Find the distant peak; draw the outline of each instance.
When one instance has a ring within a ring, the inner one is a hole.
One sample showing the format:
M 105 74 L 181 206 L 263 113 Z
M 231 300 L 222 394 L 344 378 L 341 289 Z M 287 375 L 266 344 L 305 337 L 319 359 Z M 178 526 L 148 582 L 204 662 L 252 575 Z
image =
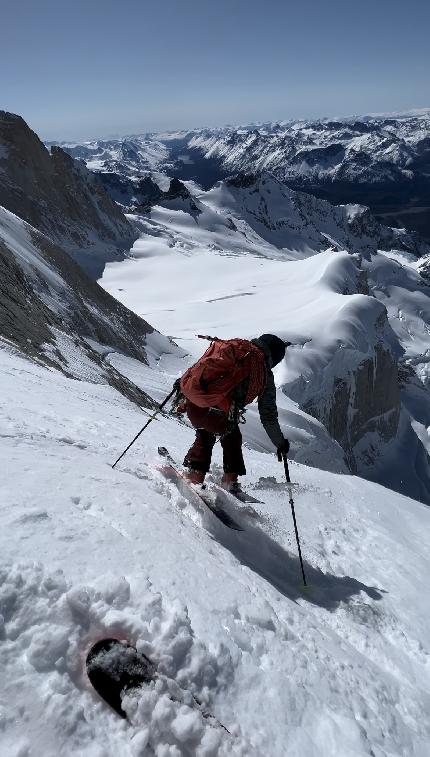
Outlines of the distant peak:
M 225 181 L 226 186 L 238 188 L 249 188 L 256 185 L 261 179 L 262 175 L 261 173 L 243 173 L 241 172 L 237 174 L 229 177 Z

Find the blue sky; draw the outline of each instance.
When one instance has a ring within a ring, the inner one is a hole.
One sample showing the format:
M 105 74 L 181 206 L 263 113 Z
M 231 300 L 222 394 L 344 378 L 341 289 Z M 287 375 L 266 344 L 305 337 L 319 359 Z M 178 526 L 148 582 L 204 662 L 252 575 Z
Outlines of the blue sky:
M 0 108 L 21 114 L 43 139 L 73 139 L 198 126 L 306 117 L 339 116 L 430 107 L 430 2 L 426 0 L 362 0 L 354 2 L 294 0 L 102 0 L 0 0 Z

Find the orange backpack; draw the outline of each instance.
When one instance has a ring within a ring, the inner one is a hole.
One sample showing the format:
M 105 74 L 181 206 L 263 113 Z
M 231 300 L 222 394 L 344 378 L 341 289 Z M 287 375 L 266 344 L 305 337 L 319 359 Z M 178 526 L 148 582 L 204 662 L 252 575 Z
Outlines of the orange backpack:
M 180 382 L 182 394 L 191 402 L 200 407 L 215 407 L 222 410 L 228 415 L 232 402 L 234 389 L 243 379 L 250 377 L 245 404 L 252 402 L 263 390 L 266 378 L 264 353 L 257 346 L 246 340 L 236 338 L 228 340 L 217 339 L 213 341 L 201 358 L 185 372 Z

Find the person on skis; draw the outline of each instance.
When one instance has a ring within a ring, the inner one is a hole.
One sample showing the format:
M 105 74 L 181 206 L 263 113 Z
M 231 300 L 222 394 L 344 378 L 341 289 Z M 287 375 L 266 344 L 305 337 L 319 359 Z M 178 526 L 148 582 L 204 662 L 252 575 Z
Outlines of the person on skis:
M 222 340 L 215 338 L 211 340 L 211 345 L 199 361 L 188 369 L 179 382 L 181 396 L 181 411 L 186 412 L 191 423 L 196 430 L 195 440 L 185 457 L 184 464 L 188 469 L 186 476 L 191 483 L 202 484 L 210 466 L 213 447 L 218 437 L 222 446 L 224 472 L 221 484 L 225 489 L 233 493 L 241 491 L 238 477 L 246 474 L 242 450 L 242 436 L 239 426 L 246 406 L 257 398 L 261 422 L 277 451 L 279 459 L 288 453 L 289 443 L 283 434 L 279 425 L 274 378 L 272 368 L 283 360 L 288 343 L 273 334 L 264 334 L 250 341 L 241 339 Z

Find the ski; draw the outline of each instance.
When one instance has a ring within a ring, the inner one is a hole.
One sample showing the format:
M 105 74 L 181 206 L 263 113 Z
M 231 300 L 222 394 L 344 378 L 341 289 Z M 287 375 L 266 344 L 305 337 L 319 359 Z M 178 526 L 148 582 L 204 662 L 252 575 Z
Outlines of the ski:
M 224 503 L 228 506 L 232 507 L 241 514 L 253 518 L 261 518 L 261 514 L 253 507 L 251 503 L 256 504 L 263 504 L 261 501 L 242 491 L 237 493 L 228 491 L 215 482 L 211 482 L 210 486 L 210 490 L 214 492 L 220 503 Z M 239 495 L 246 495 L 243 497 Z
M 122 697 L 129 691 L 150 683 L 156 676 L 156 667 L 145 655 L 140 653 L 129 643 L 110 638 L 106 638 L 96 642 L 87 654 L 86 667 L 89 680 L 95 690 L 104 701 L 123 718 L 128 717 L 122 707 Z
M 158 672 L 156 666 L 145 654 L 141 653 L 130 643 L 113 638 L 105 638 L 96 642 L 89 651 L 86 658 L 86 669 L 89 680 L 94 689 L 103 701 L 109 705 L 120 717 L 127 719 L 127 714 L 122 705 L 122 701 L 125 695 L 133 690 L 138 689 L 158 679 L 169 680 Z M 212 726 L 219 726 L 229 733 L 228 729 L 210 713 L 204 710 L 195 696 L 191 694 L 193 705 Z M 184 691 L 173 681 L 169 681 L 169 695 L 172 700 L 182 703 Z M 176 691 L 172 693 L 172 685 Z
M 263 504 L 261 500 L 258 499 L 252 495 L 248 492 L 243 490 L 239 490 L 239 492 L 228 492 L 233 498 L 245 504 L 247 503 L 254 504 Z
M 177 467 L 175 462 L 168 451 L 165 447 L 158 447 L 158 454 L 166 460 L 166 464 L 160 469 L 163 475 L 169 480 L 174 482 L 180 492 L 183 496 L 201 509 L 202 504 L 212 512 L 215 517 L 227 527 L 233 530 L 242 531 L 243 529 L 223 508 L 220 504 L 220 497 L 216 496 L 214 501 L 211 496 L 210 491 L 204 488 L 199 489 L 191 484 Z

